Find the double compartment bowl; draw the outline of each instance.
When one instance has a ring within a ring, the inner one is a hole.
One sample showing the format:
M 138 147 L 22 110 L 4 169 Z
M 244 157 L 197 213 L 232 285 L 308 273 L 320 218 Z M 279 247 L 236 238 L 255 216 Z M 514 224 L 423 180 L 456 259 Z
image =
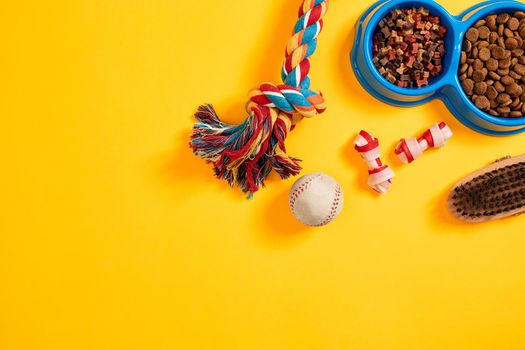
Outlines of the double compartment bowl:
M 511 14 L 516 11 L 525 11 L 525 4 L 513 0 L 497 1 L 485 1 L 473 6 L 457 16 L 452 15 L 440 5 L 432 0 L 409 1 L 405 0 L 380 0 L 363 13 L 356 25 L 356 35 L 354 44 L 351 54 L 351 63 L 358 80 L 369 93 L 381 101 L 398 106 L 415 106 L 436 98 L 441 99 L 458 120 L 472 129 L 485 134 L 499 136 L 515 134 L 525 131 L 525 117 L 509 118 L 493 116 L 477 108 L 465 93 L 459 81 L 458 72 L 463 41 L 466 31 L 478 21 L 492 14 L 498 14 L 504 12 Z M 445 39 L 446 54 L 443 58 L 443 70 L 440 75 L 429 80 L 429 85 L 419 88 L 407 88 L 399 87 L 389 82 L 380 75 L 373 63 L 372 42 L 373 36 L 379 21 L 391 11 L 397 9 L 414 8 L 424 7 L 429 10 L 431 15 L 440 17 L 442 25 L 447 26 L 447 33 Z

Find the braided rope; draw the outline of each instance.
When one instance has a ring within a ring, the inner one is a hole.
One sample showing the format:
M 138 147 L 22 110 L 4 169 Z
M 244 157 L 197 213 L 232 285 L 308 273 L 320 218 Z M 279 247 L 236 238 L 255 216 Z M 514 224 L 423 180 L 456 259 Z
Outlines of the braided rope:
M 198 121 L 193 128 L 190 145 L 196 155 L 213 164 L 216 176 L 227 180 L 231 186 L 239 186 L 243 192 L 255 193 L 262 185 L 269 174 L 274 169 L 283 179 L 300 172 L 299 160 L 288 155 L 285 148 L 284 141 L 289 133 L 297 123 L 305 117 L 312 117 L 323 112 L 326 108 L 325 100 L 321 93 L 310 89 L 310 58 L 317 48 L 317 38 L 323 27 L 323 18 L 328 8 L 328 0 L 304 0 L 299 11 L 299 18 L 294 27 L 293 35 L 287 45 L 281 73 L 283 85 L 275 85 L 271 83 L 264 83 L 249 93 L 249 100 L 246 105 L 248 117 L 241 125 L 227 125 L 220 120 L 211 105 L 200 106 L 195 116 Z

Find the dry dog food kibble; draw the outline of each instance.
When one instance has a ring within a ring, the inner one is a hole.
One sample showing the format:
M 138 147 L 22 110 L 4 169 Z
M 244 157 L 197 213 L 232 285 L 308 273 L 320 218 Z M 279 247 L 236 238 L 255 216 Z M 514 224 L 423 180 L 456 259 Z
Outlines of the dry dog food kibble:
M 447 31 L 446 27 L 440 25 L 440 17 L 431 16 L 426 8 L 411 8 L 409 9 L 395 9 L 379 22 L 373 37 L 373 62 L 379 73 L 391 83 L 401 87 L 419 87 L 428 85 L 429 79 L 440 74 L 443 69 L 442 59 L 446 52 L 444 45 L 444 38 Z
M 525 59 L 523 55 L 525 51 L 525 12 L 518 11 L 513 14 L 503 13 L 492 15 L 476 22 L 465 34 L 458 73 L 464 91 L 478 108 L 494 116 L 509 117 L 520 117 L 525 115 Z

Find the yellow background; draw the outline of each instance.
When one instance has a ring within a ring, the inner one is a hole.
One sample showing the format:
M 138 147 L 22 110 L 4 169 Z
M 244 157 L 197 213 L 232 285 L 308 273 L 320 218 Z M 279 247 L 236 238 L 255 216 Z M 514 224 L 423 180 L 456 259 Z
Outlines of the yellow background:
M 193 155 L 187 146 L 194 110 L 202 102 L 212 102 L 223 119 L 236 124 L 246 116 L 243 110 L 248 90 L 263 81 L 278 82 L 283 51 L 296 18 L 300 0 L 242 1 L 65 0 L 61 1 L 5 1 L 1 9 L 0 100 L 1 195 L 0 242 L 0 349 L 170 349 L 315 350 L 452 349 L 525 350 L 525 216 L 477 226 L 462 224 L 449 217 L 443 206 L 448 189 L 461 177 L 503 155 L 524 153 L 525 134 L 503 138 L 486 137 L 462 127 L 439 101 L 411 109 L 394 108 L 374 100 L 357 84 L 347 60 L 355 19 L 372 1 L 333 0 L 312 66 L 312 87 L 321 89 L 330 104 L 325 114 L 304 122 L 287 138 L 288 152 L 303 159 L 303 174 L 320 170 L 334 176 L 343 187 L 346 203 L 340 218 L 326 228 L 308 229 L 295 222 L 287 207 L 287 193 L 294 180 L 280 181 L 274 175 L 252 201 L 211 176 L 211 167 Z M 366 168 L 350 145 L 354 136 L 362 128 L 380 138 L 385 156 L 398 175 L 388 195 L 379 198 L 366 187 Z M 416 135 L 440 119 L 448 122 L 456 135 L 445 148 L 429 152 L 410 166 L 400 166 L 392 156 L 392 148 L 399 137 Z M 441 1 L 454 13 L 475 2 Z

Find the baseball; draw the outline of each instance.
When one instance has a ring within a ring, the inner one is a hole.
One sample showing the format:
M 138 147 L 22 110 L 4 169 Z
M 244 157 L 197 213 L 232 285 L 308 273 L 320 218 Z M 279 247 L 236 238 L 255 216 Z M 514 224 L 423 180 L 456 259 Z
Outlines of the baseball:
M 298 220 L 304 224 L 310 226 L 323 226 L 333 221 L 340 213 L 343 206 L 343 193 L 338 183 L 331 177 L 322 173 L 312 173 L 301 177 L 293 185 L 289 195 L 289 203 L 291 211 Z

